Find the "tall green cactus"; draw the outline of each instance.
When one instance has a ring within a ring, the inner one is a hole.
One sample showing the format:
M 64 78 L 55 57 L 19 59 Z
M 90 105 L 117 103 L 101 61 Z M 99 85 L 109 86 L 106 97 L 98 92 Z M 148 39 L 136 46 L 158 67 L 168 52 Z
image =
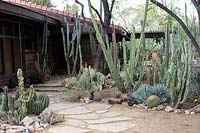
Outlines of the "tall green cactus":
M 171 57 L 168 71 L 167 72 L 165 78 L 166 76 L 166 83 L 169 88 L 170 88 L 170 92 L 172 105 L 173 107 L 178 108 L 184 103 L 187 97 L 191 80 L 192 62 L 192 47 L 190 43 L 188 42 L 183 42 L 182 44 L 182 40 L 179 38 L 172 38 L 171 41 L 172 48 L 170 49 L 171 55 Z
M 98 41 L 100 46 L 101 46 L 105 59 L 107 63 L 112 76 L 115 82 L 116 87 L 122 92 L 123 92 L 127 91 L 125 89 L 118 70 L 114 62 L 111 51 L 109 45 L 108 36 L 106 36 L 106 42 L 104 42 L 97 25 L 97 23 L 95 19 L 95 17 L 92 11 L 91 6 L 91 2 L 92 1 L 88 0 L 88 4 L 90 13 L 92 20 L 92 22 L 94 26 L 94 28 L 96 32 L 96 37 Z
M 8 99 L 9 99 L 8 96 L 8 87 L 6 86 L 4 86 L 3 91 L 4 91 L 5 101 L 5 110 L 6 112 L 9 111 L 9 107 L 8 104 L 9 106 Z
M 6 109 L 6 99 L 4 95 L 2 95 L 2 98 L 0 106 L 0 112 L 4 112 Z
M 19 119 L 21 120 L 26 116 L 27 110 L 26 105 L 24 100 L 25 98 L 25 93 L 24 82 L 23 73 L 21 69 L 18 69 L 17 74 L 18 79 L 19 91 L 19 103 L 20 101 L 19 110 Z
M 32 85 L 30 87 L 30 92 L 27 100 L 25 94 L 24 82 L 23 73 L 21 69 L 18 69 L 17 74 L 18 81 L 19 91 L 19 106 L 18 110 L 19 114 L 19 119 L 21 120 L 26 116 L 27 112 L 26 103 L 31 99 L 33 99 L 34 95 L 34 89 Z

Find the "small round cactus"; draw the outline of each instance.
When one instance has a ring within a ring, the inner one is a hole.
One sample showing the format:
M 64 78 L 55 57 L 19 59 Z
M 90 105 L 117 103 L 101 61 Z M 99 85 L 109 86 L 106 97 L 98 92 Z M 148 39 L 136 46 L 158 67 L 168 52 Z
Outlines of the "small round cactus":
M 149 108 L 158 107 L 156 106 L 160 105 L 161 102 L 159 97 L 155 95 L 152 95 L 148 97 L 147 100 L 147 107 Z

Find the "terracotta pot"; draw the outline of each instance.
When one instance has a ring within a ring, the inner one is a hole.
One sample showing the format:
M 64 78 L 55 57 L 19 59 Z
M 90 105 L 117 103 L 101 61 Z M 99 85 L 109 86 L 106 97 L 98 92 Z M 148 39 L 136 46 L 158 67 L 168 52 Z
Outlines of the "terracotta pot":
M 157 52 L 152 52 L 151 55 L 153 59 L 157 57 Z

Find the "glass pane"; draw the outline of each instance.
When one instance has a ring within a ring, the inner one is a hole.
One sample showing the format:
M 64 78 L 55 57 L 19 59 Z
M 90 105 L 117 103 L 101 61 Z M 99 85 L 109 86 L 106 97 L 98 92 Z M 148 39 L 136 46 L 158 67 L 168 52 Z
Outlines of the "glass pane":
M 13 34 L 13 24 L 9 22 L 4 22 L 4 34 L 10 36 L 14 35 Z

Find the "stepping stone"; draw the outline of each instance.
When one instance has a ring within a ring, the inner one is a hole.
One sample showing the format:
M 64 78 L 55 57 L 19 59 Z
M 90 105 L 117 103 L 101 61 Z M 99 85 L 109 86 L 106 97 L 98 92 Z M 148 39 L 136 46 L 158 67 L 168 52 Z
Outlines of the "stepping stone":
M 75 115 L 70 115 L 66 117 L 82 120 L 88 120 L 97 119 L 98 117 L 98 115 L 94 113 L 91 113 L 89 114 Z
M 91 103 L 84 106 L 85 107 L 92 111 L 106 110 L 108 109 L 112 106 L 110 105 L 98 103 Z
M 67 133 L 65 132 L 70 133 L 86 133 L 90 132 L 90 130 L 78 128 L 77 127 L 63 126 L 55 126 L 57 127 L 52 127 L 51 129 L 51 126 L 48 132 L 51 133 Z
M 101 117 L 107 117 L 107 118 L 120 116 L 122 114 L 120 112 L 114 111 L 110 111 L 105 113 L 100 114 Z
M 59 114 L 72 115 L 76 115 L 89 113 L 93 112 L 81 106 L 77 106 L 77 107 L 70 108 L 58 111 L 56 112 Z
M 108 112 L 108 110 L 100 110 L 95 112 L 98 114 L 100 114 Z
M 50 104 L 49 107 L 52 111 L 56 111 L 65 109 L 77 106 L 82 105 L 84 104 L 82 103 L 77 103 L 63 102 L 65 103 L 60 103 Z
M 90 125 L 86 128 L 96 130 L 104 132 L 116 132 L 116 133 L 125 131 L 131 128 L 135 127 L 135 125 L 137 125 L 132 122 L 119 122 L 115 123 L 110 123 L 100 124 Z
M 83 120 L 86 122 L 90 124 L 97 124 L 106 123 L 120 121 L 124 121 L 133 120 L 131 118 L 127 117 L 114 117 L 112 118 L 104 118 L 93 120 Z
M 64 122 L 62 122 L 62 125 L 66 125 L 76 127 L 84 125 L 85 123 L 79 120 L 72 119 L 68 119 Z

